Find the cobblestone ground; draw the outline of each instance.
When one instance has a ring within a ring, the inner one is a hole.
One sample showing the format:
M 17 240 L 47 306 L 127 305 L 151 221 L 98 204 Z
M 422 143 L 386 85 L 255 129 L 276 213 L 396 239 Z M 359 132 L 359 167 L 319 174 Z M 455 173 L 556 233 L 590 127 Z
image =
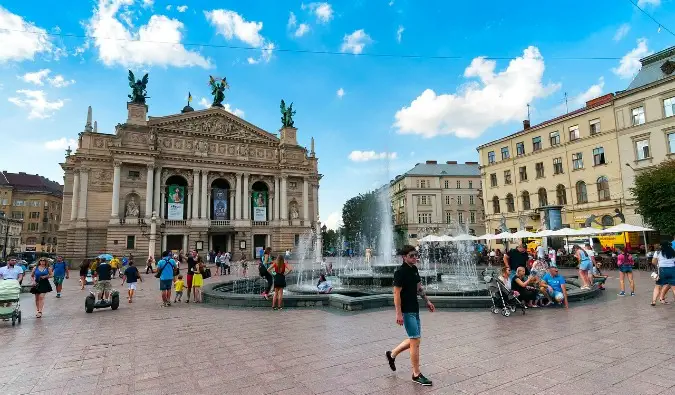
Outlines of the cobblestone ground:
M 675 305 L 651 307 L 649 303 L 653 283 L 645 272 L 637 273 L 638 297 L 617 297 L 617 272 L 610 272 L 609 288 L 601 298 L 565 309 L 538 309 L 506 318 L 486 311 L 441 311 L 423 314 L 422 371 L 435 382 L 433 387 L 420 387 L 410 382 L 411 373 L 407 352 L 398 357 L 398 372 L 390 372 L 383 353 L 398 344 L 406 333 L 395 325 L 393 310 L 367 311 L 355 314 L 329 310 L 291 309 L 275 312 L 270 309 L 225 309 L 185 303 L 160 309 L 157 279 L 149 275 L 139 288 L 134 304 L 127 304 L 124 296 L 119 310 L 102 309 L 86 315 L 83 308 L 85 291 L 80 292 L 76 279 L 67 280 L 63 297 L 57 300 L 54 293 L 48 294 L 43 318 L 36 320 L 32 294 L 22 295 L 23 324 L 16 327 L 0 321 L 0 353 L 4 367 L 0 371 L 0 394 L 247 394 L 476 394 L 675 394 Z

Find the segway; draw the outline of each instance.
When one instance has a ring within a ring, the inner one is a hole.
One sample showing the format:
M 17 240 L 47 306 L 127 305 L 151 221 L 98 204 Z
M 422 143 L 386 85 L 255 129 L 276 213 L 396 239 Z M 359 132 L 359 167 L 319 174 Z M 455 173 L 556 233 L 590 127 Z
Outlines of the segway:
M 93 313 L 94 309 L 107 308 L 109 307 L 113 310 L 117 310 L 119 306 L 119 292 L 114 289 L 110 291 L 111 297 L 108 299 L 96 300 L 96 296 L 91 290 L 89 294 L 85 300 L 85 309 L 86 313 Z

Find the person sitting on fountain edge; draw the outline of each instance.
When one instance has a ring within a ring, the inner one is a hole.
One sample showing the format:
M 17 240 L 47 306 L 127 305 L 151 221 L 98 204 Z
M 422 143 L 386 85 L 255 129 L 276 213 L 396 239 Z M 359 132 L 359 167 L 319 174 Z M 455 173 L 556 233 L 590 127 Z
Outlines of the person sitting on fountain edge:
M 547 297 L 549 301 L 560 304 L 563 304 L 565 308 L 568 308 L 568 300 L 567 291 L 565 285 L 565 278 L 559 274 L 557 267 L 551 266 L 548 273 L 543 276 L 540 283 L 540 291 Z

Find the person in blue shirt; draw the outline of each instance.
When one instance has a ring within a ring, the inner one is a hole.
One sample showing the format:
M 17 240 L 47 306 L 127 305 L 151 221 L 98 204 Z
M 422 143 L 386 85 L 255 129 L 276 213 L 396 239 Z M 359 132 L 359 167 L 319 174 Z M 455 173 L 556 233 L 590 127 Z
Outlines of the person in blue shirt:
M 62 286 L 64 279 L 69 279 L 69 269 L 67 263 L 64 261 L 62 256 L 57 256 L 56 260 L 53 264 L 53 281 L 57 292 L 56 299 L 61 297 Z
M 161 275 L 159 276 L 160 284 L 160 289 L 162 297 L 163 307 L 171 306 L 171 290 L 174 277 L 174 270 L 176 267 L 176 263 L 174 259 L 172 259 L 170 251 L 165 251 L 162 256 L 164 257 L 157 263 L 157 272 Z
M 551 266 L 548 273 L 547 273 L 541 278 L 542 282 L 540 288 L 542 292 L 550 301 L 563 304 L 568 309 L 568 298 L 565 286 L 565 280 L 563 276 L 559 274 L 557 267 Z

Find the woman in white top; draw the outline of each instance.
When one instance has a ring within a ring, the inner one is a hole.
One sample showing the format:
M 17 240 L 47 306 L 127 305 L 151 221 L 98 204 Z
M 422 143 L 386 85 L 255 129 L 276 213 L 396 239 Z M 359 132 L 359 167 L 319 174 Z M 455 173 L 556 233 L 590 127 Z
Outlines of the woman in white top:
M 654 265 L 658 265 L 658 273 L 656 279 L 656 284 L 653 292 L 653 296 L 651 305 L 655 307 L 657 296 L 662 304 L 667 304 L 669 303 L 665 300 L 668 289 L 672 289 L 675 296 L 675 252 L 670 243 L 661 243 L 661 250 L 656 252 L 652 261 Z
M 498 278 L 505 286 L 510 292 L 511 289 L 511 281 L 510 276 L 511 270 L 509 266 L 503 266 L 501 270 L 501 274 Z

